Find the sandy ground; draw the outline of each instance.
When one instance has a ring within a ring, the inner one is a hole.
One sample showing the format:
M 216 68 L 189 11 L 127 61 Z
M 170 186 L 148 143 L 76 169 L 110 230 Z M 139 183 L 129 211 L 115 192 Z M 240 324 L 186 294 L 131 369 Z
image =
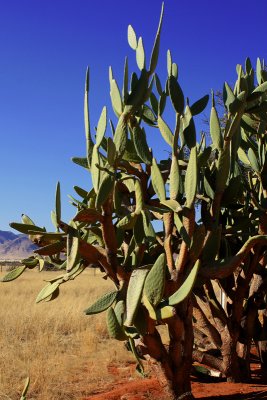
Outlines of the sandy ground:
M 230 383 L 217 380 L 199 379 L 192 377 L 192 391 L 196 399 L 203 400 L 249 400 L 256 399 L 267 400 L 267 371 L 263 374 L 258 363 L 252 364 L 253 372 L 251 383 Z M 164 384 L 158 377 L 134 379 L 132 378 L 127 378 L 128 373 L 133 369 L 133 365 L 129 364 L 128 366 L 124 366 L 125 372 L 125 378 L 121 379 L 121 370 L 119 371 L 122 367 L 114 365 L 110 366 L 110 373 L 114 375 L 120 373 L 120 378 L 110 386 L 106 386 L 101 387 L 90 396 L 83 399 L 84 400 L 160 400 L 167 400 L 168 398 L 165 393 L 164 388 Z

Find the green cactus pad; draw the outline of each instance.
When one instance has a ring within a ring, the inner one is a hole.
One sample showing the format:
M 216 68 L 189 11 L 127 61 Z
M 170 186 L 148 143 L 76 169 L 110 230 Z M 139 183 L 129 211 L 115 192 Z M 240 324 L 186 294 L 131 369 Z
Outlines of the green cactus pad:
M 75 267 L 77 264 L 80 258 L 79 251 L 79 236 L 76 223 L 72 221 L 72 226 L 76 229 L 74 230 L 70 230 L 70 231 L 67 236 L 67 266 L 66 271 L 71 271 L 73 267 Z
M 137 214 L 141 212 L 141 211 L 144 207 L 144 202 L 142 188 L 139 180 L 136 179 L 135 182 L 135 193 L 136 203 L 136 207 L 135 211 Z
M 121 300 L 117 302 L 114 308 L 114 311 L 118 321 L 120 325 L 121 326 L 122 326 L 124 322 L 125 316 L 126 307 L 125 302 L 124 300 Z
M 35 250 L 34 249 L 34 253 L 44 256 L 50 256 L 61 252 L 65 247 L 65 242 L 59 241 L 52 243 L 42 247 Z
M 130 94 L 127 100 L 125 107 L 125 113 L 133 115 L 143 104 L 148 90 L 149 74 L 146 70 L 142 69 L 140 77 L 133 86 Z
M 58 182 L 56 187 L 55 204 L 55 212 L 57 223 L 59 224 L 61 220 L 61 195 L 60 186 L 60 182 Z
M 156 316 L 156 320 L 159 321 L 163 321 L 170 318 L 174 317 L 176 315 L 176 311 L 175 308 L 169 305 L 163 305 L 165 306 L 160 306 L 155 309 Z
M 120 325 L 113 308 L 109 308 L 107 314 L 106 323 L 107 321 L 107 329 L 110 337 L 115 339 L 118 340 L 123 340 L 121 341 L 127 340 L 127 337 L 123 329 Z
M 110 93 L 112 105 L 113 109 L 115 113 L 118 117 L 122 114 L 123 110 L 122 100 L 121 98 L 120 91 L 118 87 L 117 83 L 115 79 L 112 79 L 111 82 Z
M 184 300 L 190 293 L 194 285 L 200 265 L 200 260 L 197 260 L 188 276 L 187 277 L 185 281 L 179 289 L 167 299 L 167 304 L 170 306 L 174 306 L 178 304 Z
M 165 205 L 167 207 L 171 210 L 175 212 L 178 212 L 182 210 L 182 209 L 180 205 L 176 200 L 168 199 L 169 200 L 165 200 L 161 201 L 161 204 Z
M 46 299 L 54 293 L 58 288 L 63 281 L 64 280 L 60 279 L 51 284 L 49 283 L 40 291 L 36 299 L 36 303 L 38 303 Z
M 28 267 L 29 268 L 34 268 L 39 262 L 38 258 L 32 257 L 31 255 L 31 257 L 24 259 L 23 259 L 19 262 L 22 262 L 20 263 Z
M 152 161 L 151 171 L 151 175 L 152 185 L 155 192 L 160 200 L 164 200 L 166 199 L 165 186 L 160 170 L 154 157 Z
M 134 325 L 140 335 L 144 335 L 147 331 L 147 313 L 144 307 L 142 305 L 138 307 L 135 317 L 134 321 Z
M 170 129 L 167 124 L 162 118 L 159 114 L 158 119 L 158 126 L 161 134 L 164 139 L 167 143 L 168 144 L 172 147 L 173 143 L 173 135 Z
M 73 187 L 75 191 L 78 195 L 84 199 L 90 198 L 90 190 L 89 192 L 86 190 L 78 186 L 75 186 Z
M 21 218 L 23 223 L 29 225 L 35 225 L 35 223 L 31 220 L 32 219 L 25 214 L 22 214 Z
M 222 135 L 221 132 L 220 123 L 217 111 L 215 107 L 213 107 L 211 108 L 210 119 L 210 134 L 212 139 L 213 147 L 213 148 L 218 150 L 222 149 L 223 145 Z
M 197 151 L 195 146 L 191 150 L 189 160 L 185 177 L 185 187 L 186 203 L 188 208 L 189 208 L 193 207 L 194 203 L 194 201 L 197 189 L 197 178 L 198 180 L 197 173 L 198 175 L 197 166 Z
M 12 222 L 11 224 L 10 222 L 10 227 L 20 232 L 25 234 L 29 234 L 30 233 L 28 232 L 33 230 L 33 225 L 31 224 L 18 223 Z M 39 232 L 45 232 L 45 229 L 34 225 L 34 231 Z
M 140 212 L 137 216 L 133 230 L 134 238 L 136 245 L 141 245 L 142 241 L 143 243 L 145 239 L 145 235 L 143 222 L 143 218 Z
M 122 114 L 119 119 L 115 132 L 114 137 L 114 142 L 118 158 L 122 157 L 124 152 L 125 152 L 127 143 L 127 122 L 125 116 Z
M 98 147 L 100 146 L 102 141 L 105 134 L 107 123 L 107 110 L 106 106 L 104 106 L 101 113 L 98 123 L 97 127 L 96 140 L 96 146 Z
M 154 242 L 156 238 L 156 234 L 153 226 L 151 222 L 151 219 L 150 214 L 148 210 L 142 210 L 141 212 L 143 219 L 143 228 L 145 235 L 145 240 L 149 242 Z
M 172 74 L 172 57 L 171 52 L 168 48 L 167 53 L 167 68 L 168 76 L 169 78 Z
M 162 7 L 161 12 L 159 23 L 155 39 L 154 44 L 151 55 L 149 71 L 149 72 L 151 76 L 154 72 L 156 68 L 158 60 L 160 43 L 160 38 L 162 22 L 164 10 L 164 3 L 162 3 Z
M 253 93 L 260 92 L 265 93 L 267 90 L 267 81 L 265 82 L 264 82 L 259 85 L 254 89 Z
M 125 326 L 132 326 L 137 311 L 141 301 L 141 297 L 145 280 L 146 277 L 149 271 L 149 267 L 143 267 L 145 268 L 136 269 L 132 272 L 127 292 L 126 307 L 126 319 L 124 323 Z
M 169 187 L 170 195 L 170 199 L 175 200 L 176 200 L 177 197 L 179 192 L 180 176 L 179 168 L 179 164 L 176 156 L 173 153 L 172 158 L 172 160 L 170 172 L 170 178 L 169 176 L 170 184 L 170 189 Z
M 60 292 L 59 285 L 53 292 L 52 294 L 44 299 L 45 302 L 49 302 L 54 300 L 59 296 Z
M 172 75 L 169 78 L 168 83 L 168 87 L 172 104 L 176 113 L 181 114 L 183 113 L 185 104 L 184 99 L 184 95 L 182 90 L 176 78 Z
M 9 282 L 16 279 L 25 271 L 26 267 L 26 265 L 21 265 L 23 266 L 20 266 L 7 273 L 4 277 L 0 279 L 1 282 Z
M 124 230 L 133 229 L 134 226 L 137 218 L 137 216 L 134 212 L 130 214 L 129 214 L 121 219 L 117 224 L 117 228 L 124 229 Z
M 201 114 L 199 113 L 203 112 L 207 105 L 209 100 L 209 95 L 206 95 L 194 103 L 190 106 L 191 112 L 193 116 L 196 115 Z
M 83 157 L 72 157 L 71 159 L 73 163 L 74 163 L 86 169 L 88 169 L 89 168 L 88 163 L 88 162 L 87 158 Z
M 152 160 L 152 158 L 146 139 L 146 135 L 143 129 L 142 130 L 138 124 L 137 124 L 133 126 L 132 131 L 132 135 L 135 148 L 136 151 L 138 155 L 145 164 L 150 165 Z
M 257 158 L 255 153 L 252 148 L 249 148 L 247 155 L 249 160 L 249 162 L 253 170 L 258 173 L 260 172 L 260 168 L 258 159 Z
M 146 278 L 144 286 L 144 294 L 147 298 L 149 302 L 153 307 L 158 305 L 162 299 L 164 291 L 165 286 L 166 272 L 166 259 L 165 252 L 158 257 L 156 261 L 153 265 Z
M 223 192 L 225 188 L 229 174 L 230 170 L 230 147 L 229 145 L 224 148 L 224 149 L 220 151 L 219 156 L 217 169 L 216 180 L 216 191 L 219 192 Z
M 99 165 L 100 161 L 100 160 L 98 148 L 96 145 L 93 147 L 92 158 L 91 171 L 92 183 L 96 194 L 98 192 L 100 180 L 100 173 L 101 173 L 97 165 Z
M 138 40 L 136 51 L 136 58 L 137 64 L 140 70 L 143 71 L 141 70 L 145 69 L 145 53 L 143 43 L 141 36 Z
M 172 76 L 174 76 L 177 80 L 178 78 L 178 66 L 177 64 L 173 62 L 171 68 Z
M 193 117 L 192 116 L 191 109 L 187 106 L 186 106 L 183 118 L 182 117 L 183 131 L 182 133 L 184 140 L 185 143 L 190 149 L 196 146 L 196 130 Z
M 84 311 L 86 315 L 90 315 L 100 313 L 104 311 L 110 307 L 116 299 L 118 295 L 119 292 L 116 290 L 117 291 L 112 291 L 107 293 L 100 298 L 92 305 L 89 308 Z
M 35 227 L 33 227 L 29 232 L 30 235 L 34 235 L 38 236 L 38 240 L 39 239 L 42 241 L 46 241 L 46 242 L 59 240 L 63 238 L 63 237 L 67 235 L 63 232 L 45 232 L 35 231 Z
M 109 136 L 107 139 L 107 159 L 110 166 L 113 166 L 115 161 L 116 155 L 116 149 L 115 145 L 113 141 Z
M 137 39 L 136 34 L 132 26 L 130 24 L 128 27 L 128 42 L 130 47 L 134 50 L 136 50 L 137 46 Z
M 97 209 L 101 209 L 100 208 L 107 199 L 111 192 L 112 192 L 114 185 L 114 176 L 112 176 L 108 173 L 105 173 L 104 171 L 97 195 L 95 205 Z

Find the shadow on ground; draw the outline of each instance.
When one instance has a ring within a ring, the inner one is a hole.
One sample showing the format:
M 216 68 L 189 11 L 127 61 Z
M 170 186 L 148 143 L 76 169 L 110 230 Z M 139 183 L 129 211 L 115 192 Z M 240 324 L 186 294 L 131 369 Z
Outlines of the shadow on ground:
M 234 391 L 234 386 L 236 386 L 236 393 L 229 394 L 229 385 L 232 383 L 227 383 L 226 380 L 209 376 L 199 375 L 192 377 L 192 382 L 202 385 L 199 389 L 200 394 L 203 389 L 203 385 L 205 383 L 207 392 L 205 397 L 198 397 L 198 400 L 260 400 L 267 400 L 267 370 L 262 369 L 254 367 L 252 371 L 252 377 L 251 381 L 244 384 L 233 384 L 232 390 Z M 223 390 L 228 391 L 228 393 L 223 394 Z M 211 387 L 211 392 L 209 391 L 209 387 Z M 218 395 L 216 394 L 216 387 Z M 212 393 L 214 390 L 214 394 Z
M 223 395 L 213 396 L 200 398 L 197 400 L 252 400 L 256 399 L 256 400 L 260 399 L 263 400 L 267 400 L 267 390 L 263 390 L 265 391 L 259 391 L 252 393 L 237 394 L 227 395 Z

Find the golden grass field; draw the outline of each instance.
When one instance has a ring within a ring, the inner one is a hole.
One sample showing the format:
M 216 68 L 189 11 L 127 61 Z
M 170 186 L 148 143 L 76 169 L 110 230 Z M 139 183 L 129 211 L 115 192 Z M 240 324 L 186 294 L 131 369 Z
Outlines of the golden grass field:
M 114 377 L 108 373 L 108 366 L 112 363 L 125 363 L 129 360 L 133 360 L 130 353 L 124 350 L 122 343 L 108 338 L 105 325 L 105 313 L 94 316 L 87 316 L 82 312 L 103 293 L 113 288 L 112 284 L 102 279 L 100 273 L 95 276 L 92 270 L 84 272 L 74 280 L 62 285 L 60 296 L 54 301 L 35 304 L 35 299 L 38 293 L 45 284 L 43 280 L 57 275 L 59 272 L 41 272 L 28 270 L 16 280 L 8 283 L 0 283 L 0 400 L 19 400 L 26 376 L 30 376 L 31 382 L 27 400 L 35 399 L 42 400 L 78 400 L 88 396 L 101 385 L 111 382 Z

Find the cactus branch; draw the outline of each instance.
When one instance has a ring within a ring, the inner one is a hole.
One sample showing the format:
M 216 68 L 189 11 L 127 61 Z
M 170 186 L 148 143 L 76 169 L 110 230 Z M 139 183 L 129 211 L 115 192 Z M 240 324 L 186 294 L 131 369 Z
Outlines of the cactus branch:
M 221 265 L 217 263 L 214 265 L 209 265 L 202 268 L 199 272 L 201 276 L 206 278 L 213 279 L 224 278 L 230 276 L 235 270 L 243 261 L 247 255 L 248 255 L 252 248 L 258 244 L 265 245 L 267 244 L 267 235 L 258 235 L 252 237 L 248 239 L 235 256 L 234 256 L 226 263 Z
M 188 258 L 188 245 L 184 242 L 186 241 L 182 241 L 179 254 L 176 260 L 175 266 L 178 273 L 178 278 L 176 279 L 180 280 L 182 276 L 184 268 Z M 195 222 L 195 212 L 194 208 L 190 209 L 186 208 L 184 208 L 183 224 L 190 239 L 192 238 L 194 230 Z
M 172 273 L 175 269 L 175 265 L 173 257 L 172 245 L 171 241 L 172 241 L 173 221 L 173 213 L 165 213 L 163 217 L 165 232 L 164 247 L 166 255 L 167 263 L 168 268 L 171 275 L 172 275 Z

